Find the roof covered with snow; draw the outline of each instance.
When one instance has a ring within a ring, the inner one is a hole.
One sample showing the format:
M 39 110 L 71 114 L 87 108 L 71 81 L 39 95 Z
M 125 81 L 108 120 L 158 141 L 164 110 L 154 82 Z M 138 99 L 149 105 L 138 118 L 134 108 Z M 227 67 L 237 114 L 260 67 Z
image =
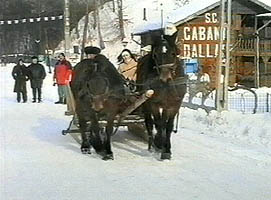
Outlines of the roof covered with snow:
M 220 5 L 220 1 L 216 0 L 203 0 L 205 1 L 192 0 L 189 4 L 182 7 L 176 10 L 167 11 L 164 16 L 164 25 L 169 24 L 167 23 L 172 23 L 178 26 L 179 25 L 196 17 L 197 16 L 202 14 Z M 154 30 L 160 29 L 161 27 L 161 18 L 155 18 L 150 22 L 145 22 L 141 24 L 134 29 L 134 34 L 140 34 Z M 249 0 L 268 10 L 269 10 L 271 14 L 271 0 Z

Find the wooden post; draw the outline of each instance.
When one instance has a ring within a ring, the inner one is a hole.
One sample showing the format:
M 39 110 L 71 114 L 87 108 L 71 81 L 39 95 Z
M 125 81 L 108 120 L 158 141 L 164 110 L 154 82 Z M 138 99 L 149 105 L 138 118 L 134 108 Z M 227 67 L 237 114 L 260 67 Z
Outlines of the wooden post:
M 255 74 L 255 87 L 258 88 L 259 88 L 260 84 L 259 75 L 259 68 L 260 56 L 259 41 L 259 33 L 257 29 L 257 26 L 256 28 L 256 33 L 255 31 L 256 35 L 256 63 L 255 67 L 256 65 Z M 257 16 L 256 17 L 256 21 L 255 25 L 256 27 L 258 23 Z
M 228 110 L 228 91 L 229 79 L 229 75 L 231 59 L 230 53 L 231 35 L 231 16 L 232 18 L 231 8 L 232 0 L 228 0 L 227 3 L 227 28 L 226 45 L 226 64 L 225 68 L 224 83 L 224 88 L 223 86 L 224 92 L 223 90 L 224 96 L 224 105 L 223 109 L 226 110 Z
M 67 84 L 67 101 L 66 99 L 68 110 L 70 113 L 69 115 L 75 115 L 76 111 L 76 106 L 74 98 L 72 91 L 69 84 L 68 86 Z
M 228 90 L 229 79 L 230 57 L 230 45 L 231 39 L 230 41 L 231 35 L 231 0 L 227 0 L 227 20 L 225 20 L 225 6 L 226 0 L 221 0 L 221 4 L 220 33 L 219 54 L 219 60 L 217 68 L 217 80 L 216 101 L 216 107 L 219 112 L 223 110 L 227 110 L 228 108 Z M 225 56 L 223 52 L 224 40 L 224 34 L 225 28 L 227 32 L 226 37 L 226 53 Z M 224 67 L 224 73 L 222 77 L 222 70 Z M 223 63 L 224 58 L 226 61 L 226 63 Z M 220 79 L 223 78 L 223 80 Z
M 223 62 L 222 64 L 223 58 L 223 44 L 224 40 L 223 33 L 225 26 L 224 21 L 225 23 L 225 0 L 221 0 L 220 6 L 221 6 L 220 26 L 220 36 L 218 61 L 216 73 L 217 74 L 216 91 L 216 108 L 218 111 L 222 111 L 223 106 L 222 103 L 223 100 L 222 91 L 223 90 L 221 82 L 222 68 Z

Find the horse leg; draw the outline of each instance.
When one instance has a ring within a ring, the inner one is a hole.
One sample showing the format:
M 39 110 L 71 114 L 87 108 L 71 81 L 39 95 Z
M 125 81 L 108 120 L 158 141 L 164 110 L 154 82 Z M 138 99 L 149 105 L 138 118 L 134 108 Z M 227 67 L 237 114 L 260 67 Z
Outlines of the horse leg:
M 111 149 L 111 136 L 113 132 L 113 119 L 107 121 L 106 131 L 105 144 L 105 157 L 104 155 L 103 160 L 114 160 L 113 153 Z
M 91 144 L 97 153 L 99 153 L 103 151 L 103 144 L 102 140 L 100 136 L 100 133 L 102 130 L 99 126 L 98 120 L 96 118 L 92 118 L 94 119 L 90 122 L 92 123 L 91 130 Z
M 167 124 L 168 114 L 166 109 L 163 109 L 162 116 L 160 120 L 159 121 L 161 135 L 159 139 L 160 139 L 161 143 L 161 147 L 162 151 L 161 153 L 161 157 L 162 161 L 164 159 L 170 159 L 170 151 L 171 150 L 167 151 L 167 142 L 168 144 L 167 135 L 168 137 L 167 130 Z M 173 125 L 172 128 L 173 130 Z
M 173 128 L 173 126 L 174 118 L 170 118 L 167 123 L 167 127 L 165 131 L 164 129 L 165 135 L 165 140 L 163 142 L 163 149 L 161 154 L 161 158 L 162 160 L 167 159 L 171 159 L 171 140 L 170 142 L 171 135 Z
M 153 120 L 150 113 L 145 113 L 145 124 L 148 134 L 148 149 L 150 152 L 152 147 L 153 141 Z
M 81 118 L 79 118 L 79 123 L 81 135 L 82 141 L 81 148 L 81 152 L 84 154 L 91 154 L 90 147 L 89 138 L 86 132 L 87 126 L 86 120 L 85 120 Z
M 161 149 L 162 149 L 163 145 L 163 130 L 165 126 L 159 110 L 160 110 L 159 107 L 155 107 L 157 108 L 153 108 L 153 114 L 155 127 L 157 131 L 157 132 L 154 139 L 154 144 L 156 148 Z
M 174 124 L 174 119 L 178 111 L 178 108 L 176 108 L 176 110 L 172 113 L 166 113 L 169 115 L 163 117 L 166 118 L 167 118 L 165 130 L 165 140 L 163 142 L 163 150 L 161 155 L 161 159 L 171 159 L 171 143 L 170 138 L 171 140 L 171 134 L 173 130 Z

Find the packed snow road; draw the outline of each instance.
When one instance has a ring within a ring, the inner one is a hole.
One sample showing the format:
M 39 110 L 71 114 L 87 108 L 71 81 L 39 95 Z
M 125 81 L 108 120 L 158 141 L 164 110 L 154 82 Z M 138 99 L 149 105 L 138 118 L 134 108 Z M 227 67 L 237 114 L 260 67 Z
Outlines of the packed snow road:
M 0 200 L 74 200 L 83 199 L 106 200 L 150 200 L 154 199 L 165 200 L 189 200 L 193 199 L 204 200 L 271 200 L 271 155 L 270 146 L 244 142 L 232 137 L 223 137 L 215 132 L 209 134 L 189 114 L 189 110 L 184 109 L 180 121 L 181 125 L 178 133 L 172 135 L 172 144 L 173 158 L 169 161 L 160 161 L 158 153 L 151 153 L 147 151 L 147 143 L 130 133 L 123 127 L 113 138 L 114 161 L 104 161 L 94 152 L 90 155 L 81 155 L 80 146 L 70 135 L 62 136 L 61 131 L 67 128 L 71 117 L 64 116 L 65 106 L 52 103 L 57 99 L 56 88 L 52 87 L 51 77 L 47 77 L 43 90 L 44 103 L 16 103 L 15 93 L 12 93 L 13 81 L 10 76 L 10 68 L 1 69 L 0 81 L 1 87 L 0 105 L 1 109 L 0 133 L 1 147 L 1 175 Z M 187 120 L 194 124 L 194 129 L 187 125 Z M 28 88 L 29 97 L 31 97 L 30 89 Z

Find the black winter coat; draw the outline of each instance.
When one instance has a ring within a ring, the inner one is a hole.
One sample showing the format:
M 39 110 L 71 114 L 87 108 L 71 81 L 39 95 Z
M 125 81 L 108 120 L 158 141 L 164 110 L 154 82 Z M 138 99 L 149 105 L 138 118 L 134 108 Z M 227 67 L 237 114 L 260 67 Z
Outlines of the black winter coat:
M 15 65 L 12 71 L 12 75 L 15 81 L 14 90 L 14 92 L 26 92 L 26 80 L 28 79 L 27 76 L 27 70 L 25 65 L 21 65 L 17 64 L 16 67 Z
M 29 78 L 30 78 L 31 86 L 31 88 L 40 88 L 42 87 L 43 79 L 45 79 L 46 75 L 46 73 L 43 65 L 42 65 L 38 63 L 36 64 L 32 63 L 32 65 L 31 63 L 27 69 Z

